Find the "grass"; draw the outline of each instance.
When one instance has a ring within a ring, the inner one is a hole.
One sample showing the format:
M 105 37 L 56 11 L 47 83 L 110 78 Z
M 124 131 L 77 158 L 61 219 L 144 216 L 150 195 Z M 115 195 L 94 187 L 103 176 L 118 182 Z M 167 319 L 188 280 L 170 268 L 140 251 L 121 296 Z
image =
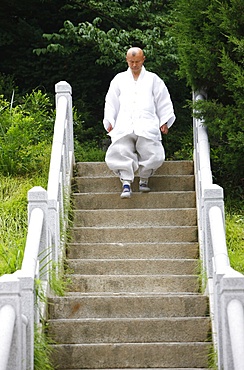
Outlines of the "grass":
M 46 187 L 46 181 L 44 177 L 34 176 L 29 178 L 25 177 L 21 177 L 1 176 L 0 174 L 0 275 L 7 273 L 12 273 L 21 267 L 26 238 L 28 217 L 27 210 L 27 193 L 33 186 L 38 185 Z
M 244 253 L 244 219 L 243 208 L 236 213 L 232 213 L 226 212 L 226 237 L 228 252 L 230 260 L 230 265 L 235 269 L 244 275 L 244 261 L 243 257 Z
M 51 341 L 49 337 L 47 341 L 47 336 L 45 331 L 47 327 L 42 328 L 42 330 L 36 326 L 35 325 L 34 346 L 34 369 L 37 370 L 54 370 L 54 368 L 51 363 L 50 359 L 52 356 L 52 354 Z

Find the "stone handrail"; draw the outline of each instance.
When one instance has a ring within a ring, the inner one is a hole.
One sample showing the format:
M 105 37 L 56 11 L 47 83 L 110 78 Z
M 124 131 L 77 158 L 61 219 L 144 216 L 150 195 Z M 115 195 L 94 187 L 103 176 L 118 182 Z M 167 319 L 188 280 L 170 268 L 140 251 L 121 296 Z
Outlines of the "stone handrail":
M 202 260 L 203 268 L 207 276 L 207 281 L 206 292 L 209 296 L 210 302 L 210 311 L 212 322 L 212 330 L 215 347 L 218 358 L 218 369 L 231 370 L 244 370 L 244 276 L 230 267 L 230 265 L 226 243 L 225 228 L 224 199 L 223 190 L 220 186 L 213 184 L 210 162 L 210 153 L 207 129 L 204 125 L 204 121 L 193 117 L 194 143 L 194 159 L 197 201 L 198 223 L 200 254 Z M 193 102 L 207 98 L 204 92 L 195 92 L 193 95 Z
M 40 325 L 41 318 L 45 316 L 46 305 L 39 301 L 36 293 L 35 284 L 36 279 L 40 280 L 43 293 L 46 297 L 50 289 L 49 283 L 51 274 L 55 266 L 57 275 L 61 265 L 64 249 L 68 215 L 68 205 L 71 188 L 71 179 L 73 175 L 74 156 L 73 137 L 72 96 L 71 86 L 63 80 L 55 85 L 56 99 L 56 115 L 47 190 L 37 186 L 28 191 L 28 229 L 25 249 L 21 269 L 12 274 L 7 274 L 0 277 L 0 370 L 34 370 L 34 324 Z

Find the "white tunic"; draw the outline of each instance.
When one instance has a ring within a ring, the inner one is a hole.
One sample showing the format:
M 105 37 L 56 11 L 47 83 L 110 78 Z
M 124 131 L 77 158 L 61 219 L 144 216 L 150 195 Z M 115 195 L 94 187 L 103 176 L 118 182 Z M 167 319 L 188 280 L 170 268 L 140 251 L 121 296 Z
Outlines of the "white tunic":
M 104 118 L 103 123 L 106 131 L 111 123 L 113 129 L 109 134 L 113 142 L 128 134 L 134 133 L 139 136 L 154 140 L 161 140 L 161 136 L 160 127 L 166 123 L 169 128 L 174 122 L 175 118 L 173 106 L 167 87 L 161 78 L 154 73 L 147 71 L 143 66 L 139 77 L 136 82 L 129 67 L 127 71 L 117 74 L 111 82 L 105 100 Z

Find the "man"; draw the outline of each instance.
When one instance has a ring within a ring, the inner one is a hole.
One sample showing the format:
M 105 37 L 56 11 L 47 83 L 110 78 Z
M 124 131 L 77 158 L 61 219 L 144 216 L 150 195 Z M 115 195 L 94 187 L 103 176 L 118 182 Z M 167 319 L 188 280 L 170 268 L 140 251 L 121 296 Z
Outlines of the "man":
M 165 158 L 165 154 L 163 146 L 161 142 L 161 132 L 166 135 L 170 126 L 174 123 L 175 119 L 173 105 L 167 88 L 163 81 L 154 73 L 147 71 L 143 65 L 145 58 L 143 50 L 137 47 L 132 47 L 127 51 L 126 60 L 129 68 L 124 72 L 117 74 L 111 82 L 105 100 L 104 118 L 103 123 L 106 130 L 111 138 L 111 144 L 108 149 L 106 155 L 105 160 L 109 168 L 120 177 L 123 186 L 122 191 L 121 198 L 125 199 L 132 197 L 131 184 L 134 179 L 134 174 L 137 169 L 140 177 L 139 186 L 139 191 L 144 192 L 149 192 L 148 179 L 162 164 Z

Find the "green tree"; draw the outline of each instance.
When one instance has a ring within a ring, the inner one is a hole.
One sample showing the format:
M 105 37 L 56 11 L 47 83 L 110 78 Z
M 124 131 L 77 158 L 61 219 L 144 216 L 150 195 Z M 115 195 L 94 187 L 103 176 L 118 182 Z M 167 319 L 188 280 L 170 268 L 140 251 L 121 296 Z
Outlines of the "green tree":
M 26 0 L 24 3 L 17 0 L 6 1 L 2 0 L 0 4 L 0 46 L 1 50 L 0 59 L 0 72 L 5 74 L 14 76 L 16 85 L 20 87 L 22 93 L 31 92 L 35 87 L 45 88 L 49 87 L 48 80 L 51 81 L 53 90 L 53 75 L 56 79 L 58 74 L 57 65 L 55 74 L 55 65 L 50 56 L 39 58 L 33 53 L 33 49 L 38 45 L 43 45 L 42 33 L 47 32 L 53 32 L 61 27 L 65 18 L 62 7 L 67 0 L 54 0 L 50 1 L 44 0 Z M 52 75 L 49 74 L 51 63 L 53 66 Z
M 168 157 L 173 157 L 174 153 L 181 150 L 184 139 L 184 133 L 189 131 L 191 126 L 190 111 L 185 106 L 185 99 L 191 97 L 190 89 L 186 87 L 185 81 L 180 80 L 176 74 L 177 66 L 176 48 L 167 31 L 170 24 L 168 2 L 156 1 L 141 1 L 137 0 L 123 1 L 96 1 L 92 0 L 86 1 L 77 1 L 69 3 L 70 8 L 75 9 L 79 12 L 89 9 L 92 19 L 76 23 L 67 19 L 59 32 L 44 34 L 47 43 L 46 47 L 36 49 L 35 52 L 39 55 L 45 55 L 49 53 L 72 60 L 87 60 L 88 65 L 84 73 L 88 76 L 89 88 L 83 83 L 85 96 L 81 99 L 92 115 L 88 117 L 89 123 L 85 120 L 84 127 L 90 130 L 98 138 L 105 134 L 101 122 L 103 111 L 104 98 L 111 79 L 117 72 L 126 69 L 125 55 L 129 46 L 138 46 L 144 49 L 146 56 L 146 68 L 155 72 L 163 78 L 169 88 L 176 109 L 177 123 L 172 127 L 171 134 L 165 141 Z M 80 80 L 81 69 L 76 76 L 76 80 Z M 190 138 L 187 134 L 187 146 Z M 75 61 L 74 68 L 78 65 Z
M 244 49 L 243 33 L 244 27 L 244 0 L 174 0 L 172 4 L 172 22 L 169 32 L 177 46 L 179 65 L 179 75 L 187 80 L 188 85 L 195 89 L 206 89 L 208 101 L 199 105 L 200 114 L 205 120 L 209 131 L 210 139 L 213 172 L 217 182 L 221 184 L 229 194 L 234 193 L 243 198 L 244 170 L 243 162 L 244 150 L 244 133 L 243 129 L 244 111 L 243 107 L 244 83 L 243 63 Z

